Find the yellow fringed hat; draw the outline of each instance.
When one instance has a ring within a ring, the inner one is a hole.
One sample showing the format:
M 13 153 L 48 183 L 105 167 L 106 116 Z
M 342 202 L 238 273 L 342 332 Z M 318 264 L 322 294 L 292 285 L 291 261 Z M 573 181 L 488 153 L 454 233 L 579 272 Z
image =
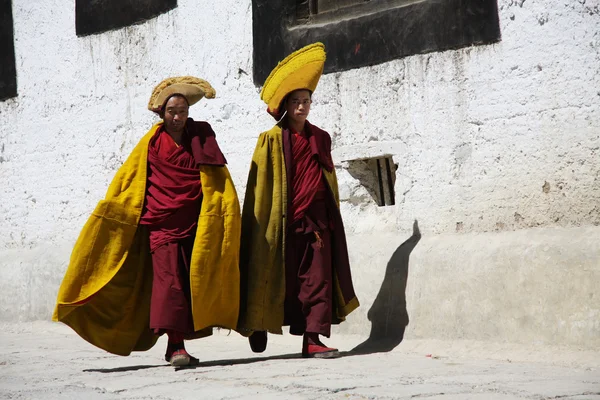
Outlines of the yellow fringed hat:
M 155 112 L 159 112 L 168 98 L 175 94 L 183 95 L 187 100 L 190 106 L 196 103 L 204 97 L 209 98 L 214 98 L 216 93 L 213 87 L 205 80 L 191 76 L 182 76 L 180 77 L 173 77 L 165 79 L 154 88 L 148 104 L 148 109 Z
M 275 67 L 267 78 L 261 92 L 261 99 L 267 104 L 269 113 L 274 114 L 278 114 L 280 105 L 283 99 L 291 92 L 296 90 L 305 89 L 314 92 L 322 74 L 326 57 L 325 48 L 323 43 L 318 42 L 306 46 L 292 53 L 283 60 Z

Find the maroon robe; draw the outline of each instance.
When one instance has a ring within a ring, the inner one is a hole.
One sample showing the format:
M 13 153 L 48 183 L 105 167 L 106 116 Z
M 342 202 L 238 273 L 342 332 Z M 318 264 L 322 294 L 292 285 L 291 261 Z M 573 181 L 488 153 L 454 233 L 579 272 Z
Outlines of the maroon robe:
M 292 144 L 292 185 L 290 189 L 291 198 L 289 209 L 290 220 L 292 224 L 296 223 L 305 217 L 306 212 L 310 206 L 318 191 L 322 192 L 326 190 L 323 180 L 322 170 L 317 158 L 313 156 L 311 146 L 307 136 L 307 131 L 299 133 L 293 132 L 290 137 Z
M 153 267 L 153 281 L 150 316 L 150 327 L 157 334 L 172 331 L 189 334 L 194 332 L 190 298 L 189 273 L 192 251 L 201 205 L 202 193 L 199 168 L 199 164 L 224 165 L 226 161 L 217 145 L 213 132 L 209 124 L 188 119 L 181 146 L 177 145 L 163 127 L 159 128 L 149 144 L 146 198 L 140 224 L 146 226 L 149 233 Z
M 151 253 L 162 245 L 195 235 L 195 230 L 200 210 L 202 192 L 198 166 L 191 152 L 189 141 L 184 137 L 182 145 L 178 146 L 167 132 L 161 127 L 150 141 L 148 153 L 148 169 L 146 193 L 146 199 L 140 223 L 149 227 Z
M 290 326 L 290 334 L 301 334 L 308 332 L 317 333 L 329 337 L 333 318 L 333 282 L 334 264 L 345 278 L 352 288 L 345 238 L 340 214 L 322 173 L 322 167 L 331 172 L 333 168 L 329 147 L 324 139 L 329 139 L 328 134 L 306 122 L 305 131 L 299 134 L 291 133 L 289 129 L 283 129 L 284 154 L 288 179 L 289 221 L 286 237 L 286 293 L 284 323 Z M 344 244 L 335 249 L 333 240 L 336 235 Z M 338 253 L 334 263 L 334 249 Z

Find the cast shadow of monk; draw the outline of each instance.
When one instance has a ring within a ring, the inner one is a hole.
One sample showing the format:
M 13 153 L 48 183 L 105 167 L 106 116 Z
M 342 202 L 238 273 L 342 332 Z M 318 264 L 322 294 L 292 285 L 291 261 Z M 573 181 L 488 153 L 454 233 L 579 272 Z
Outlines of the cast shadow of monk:
M 290 353 L 288 354 L 284 354 L 269 356 L 260 357 L 256 357 L 237 359 L 227 359 L 207 361 L 201 361 L 198 365 L 190 366 L 185 366 L 177 369 L 190 369 L 208 367 L 228 366 L 233 365 L 241 365 L 267 361 L 280 360 L 302 359 L 302 353 Z
M 302 359 L 302 353 L 291 353 L 289 354 L 285 354 L 270 356 L 235 359 L 226 359 L 206 361 L 201 361 L 196 365 L 184 366 L 175 368 L 175 370 L 191 369 L 207 367 L 212 367 L 238 365 L 250 364 L 260 362 L 276 360 Z M 97 368 L 85 369 L 81 371 L 84 372 L 113 373 L 118 372 L 128 372 L 149 369 L 166 367 L 173 368 L 170 364 L 166 363 L 162 364 L 150 365 L 139 365 L 109 368 Z
M 107 373 L 122 372 L 126 372 L 142 370 L 162 367 L 164 365 L 135 365 L 133 366 L 127 366 L 111 368 L 97 368 L 83 369 L 82 372 L 90 372 Z
M 349 351 L 342 354 L 345 356 L 367 354 L 391 351 L 403 341 L 405 329 L 409 321 L 406 305 L 406 289 L 409 265 L 409 256 L 422 237 L 416 219 L 413 225 L 413 235 L 399 246 L 393 254 L 387 265 L 385 276 L 378 294 L 372 306 L 367 315 L 372 324 L 369 338 Z

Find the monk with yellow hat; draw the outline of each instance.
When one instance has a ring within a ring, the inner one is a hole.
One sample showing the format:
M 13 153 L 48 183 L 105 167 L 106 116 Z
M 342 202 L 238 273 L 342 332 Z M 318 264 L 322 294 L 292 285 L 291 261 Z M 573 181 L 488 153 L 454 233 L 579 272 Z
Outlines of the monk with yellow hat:
M 216 92 L 207 81 L 193 77 L 185 76 L 166 79 L 154 89 L 148 107 L 162 118 L 141 140 L 115 175 L 104 200 L 100 201 L 85 225 L 74 247 L 66 274 L 59 291 L 53 319 L 67 324 L 88 342 L 109 352 L 122 355 L 151 348 L 162 334 L 168 334 L 168 343 L 165 359 L 175 366 L 197 364 L 198 360 L 187 353 L 183 340 L 211 335 L 213 327 L 236 328 L 239 306 L 239 241 L 241 224 L 239 202 L 224 158 L 210 124 L 188 118 L 188 108 L 203 98 L 213 98 Z
M 266 80 L 260 96 L 268 106 L 267 111 L 278 121 L 272 129 L 260 135 L 254 153 L 247 184 L 242 215 L 242 236 L 240 257 L 241 297 L 238 331 L 249 338 L 252 351 L 263 352 L 267 343 L 267 332 L 281 334 L 283 325 L 289 325 L 291 334 L 303 335 L 302 355 L 306 357 L 329 358 L 339 356 L 337 349 L 328 347 L 320 341 L 320 336 L 330 337 L 331 324 L 338 324 L 359 305 L 353 289 L 345 233 L 339 209 L 339 197 L 334 165 L 331 156 L 331 139 L 328 133 L 307 121 L 312 101 L 311 97 L 323 72 L 325 53 L 323 44 L 316 43 L 298 50 L 279 63 Z

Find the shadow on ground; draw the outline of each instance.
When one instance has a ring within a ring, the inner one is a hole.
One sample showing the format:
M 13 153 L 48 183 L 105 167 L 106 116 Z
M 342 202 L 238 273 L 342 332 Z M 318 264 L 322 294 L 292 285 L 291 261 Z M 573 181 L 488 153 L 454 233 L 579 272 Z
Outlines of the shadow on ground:
M 163 367 L 163 365 L 137 365 L 133 366 L 130 366 L 111 368 L 84 369 L 82 372 L 94 372 L 105 373 L 124 372 L 141 370 L 155 368 Z
M 299 353 L 291 353 L 282 355 L 259 357 L 246 358 L 217 360 L 200 362 L 198 365 L 181 367 L 176 368 L 175 370 L 223 366 L 238 365 L 250 364 L 260 362 L 276 360 L 301 359 L 303 354 Z M 82 372 L 115 373 L 120 372 L 125 372 L 156 368 L 166 367 L 173 368 L 170 364 L 161 364 L 157 365 L 139 365 L 111 368 L 84 369 Z
M 300 353 L 289 353 L 291 354 L 286 354 L 274 356 L 257 357 L 238 359 L 229 359 L 209 361 L 201 362 L 195 366 L 189 366 L 183 367 L 180 369 L 187 369 L 207 367 L 223 366 L 238 365 L 250 364 L 260 362 L 278 360 L 301 359 L 303 355 Z

